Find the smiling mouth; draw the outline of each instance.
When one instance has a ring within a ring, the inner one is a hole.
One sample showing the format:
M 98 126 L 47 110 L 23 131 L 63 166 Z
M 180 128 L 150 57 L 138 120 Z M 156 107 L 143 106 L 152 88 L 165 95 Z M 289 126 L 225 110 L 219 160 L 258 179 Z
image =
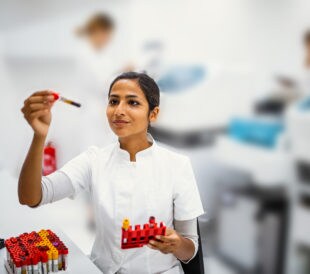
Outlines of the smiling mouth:
M 129 122 L 121 120 L 117 120 L 113 121 L 113 124 L 117 126 L 122 126 L 128 124 Z

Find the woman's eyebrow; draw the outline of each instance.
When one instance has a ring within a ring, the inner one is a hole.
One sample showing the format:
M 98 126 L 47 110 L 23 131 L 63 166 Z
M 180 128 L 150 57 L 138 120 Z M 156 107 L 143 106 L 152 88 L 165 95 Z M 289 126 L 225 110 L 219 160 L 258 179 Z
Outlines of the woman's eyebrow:
M 136 95 L 126 95 L 125 98 L 138 98 L 138 96 Z M 115 94 L 110 94 L 110 97 L 120 98 L 120 96 Z

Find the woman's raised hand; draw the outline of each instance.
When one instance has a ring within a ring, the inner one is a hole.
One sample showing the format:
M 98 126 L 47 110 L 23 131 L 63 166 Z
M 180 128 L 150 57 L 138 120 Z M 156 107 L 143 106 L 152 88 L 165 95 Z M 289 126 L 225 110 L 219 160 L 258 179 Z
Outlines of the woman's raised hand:
M 21 110 L 25 118 L 34 131 L 35 135 L 42 137 L 46 137 L 48 132 L 49 127 L 51 122 L 52 115 L 51 114 L 51 109 L 55 101 L 53 94 L 53 92 L 48 90 L 40 91 L 34 93 L 24 101 L 24 105 Z

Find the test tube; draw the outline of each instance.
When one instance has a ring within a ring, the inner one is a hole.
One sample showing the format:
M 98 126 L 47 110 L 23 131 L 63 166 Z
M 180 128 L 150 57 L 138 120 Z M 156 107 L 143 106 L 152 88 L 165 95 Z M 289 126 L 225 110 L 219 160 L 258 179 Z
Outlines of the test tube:
M 32 273 L 35 274 L 39 274 L 39 269 L 38 264 L 39 260 L 37 256 L 38 255 L 35 255 L 33 256 L 31 262 L 32 260 Z
M 62 270 L 62 265 L 63 257 L 61 245 L 58 249 L 58 270 Z
M 128 230 L 130 226 L 130 222 L 128 218 L 125 218 L 123 221 L 123 223 L 122 228 L 126 231 Z M 125 236 L 123 239 L 123 243 L 127 244 L 125 243 L 127 243 L 127 239 Z
M 48 259 L 48 273 L 53 271 L 53 266 L 52 268 L 53 264 L 52 255 L 52 251 L 50 250 L 47 251 Z
M 53 270 L 54 272 L 58 272 L 58 252 L 56 248 L 55 247 L 52 251 L 53 265 Z
M 31 259 L 33 259 L 29 257 L 26 259 L 26 263 L 27 267 L 26 270 L 27 268 L 27 274 L 33 274 L 32 269 L 32 264 Z
M 12 258 L 12 263 L 10 267 L 11 270 L 12 268 L 12 272 L 15 273 L 15 264 L 17 259 L 15 257 L 15 253 L 14 256 Z
M 64 247 L 66 248 L 63 248 L 62 253 L 63 253 L 63 257 L 62 268 L 63 270 L 67 270 L 68 266 L 68 248 Z
M 10 266 L 11 257 L 10 252 L 11 248 L 10 245 L 9 240 L 6 240 L 5 243 L 6 248 L 6 252 L 7 260 Z
M 48 272 L 48 256 L 46 252 L 41 252 L 41 256 L 42 268 L 42 274 L 47 274 Z
M 22 261 L 22 274 L 28 274 L 27 267 L 27 263 L 26 259 Z
M 58 94 L 59 93 L 53 92 L 53 94 L 51 95 L 53 95 L 55 100 L 59 100 L 63 102 L 77 107 L 81 107 L 81 104 L 73 101 L 69 99 L 63 97 Z
M 11 256 L 12 248 L 11 250 L 8 246 L 7 249 L 7 260 L 10 267 L 12 267 L 12 260 Z
M 42 264 L 39 254 L 38 257 L 38 274 L 42 274 Z
M 15 261 L 15 267 L 14 274 L 22 274 L 22 261 L 19 259 Z

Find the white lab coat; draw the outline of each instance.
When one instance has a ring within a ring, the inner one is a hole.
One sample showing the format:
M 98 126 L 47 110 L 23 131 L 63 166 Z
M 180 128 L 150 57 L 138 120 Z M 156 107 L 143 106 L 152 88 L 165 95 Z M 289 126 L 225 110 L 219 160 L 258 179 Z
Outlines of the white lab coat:
M 190 162 L 187 157 L 168 150 L 157 145 L 149 134 L 149 139 L 153 142 L 152 146 L 136 154 L 136 162 L 131 162 L 128 152 L 121 149 L 118 142 L 104 148 L 92 147 L 66 164 L 60 171 L 66 174 L 70 179 L 74 187 L 74 196 L 82 190 L 89 191 L 94 209 L 97 229 L 95 242 L 92 251 L 91 257 L 95 264 L 106 274 L 118 273 L 123 274 L 128 273 L 132 274 L 163 273 L 183 273 L 179 262 L 173 254 L 165 254 L 147 247 L 121 250 L 121 226 L 124 218 L 129 218 L 132 225 L 147 223 L 150 216 L 154 216 L 158 222 L 163 221 L 167 227 L 173 227 L 173 220 L 188 220 L 196 218 L 204 213 L 196 183 Z

